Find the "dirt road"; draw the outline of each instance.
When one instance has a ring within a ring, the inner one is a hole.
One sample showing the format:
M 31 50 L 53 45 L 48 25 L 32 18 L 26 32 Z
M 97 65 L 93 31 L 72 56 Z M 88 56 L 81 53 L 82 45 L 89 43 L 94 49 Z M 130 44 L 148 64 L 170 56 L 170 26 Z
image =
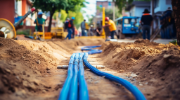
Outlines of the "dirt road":
M 92 65 L 102 65 L 106 68 L 101 70 L 112 74 L 128 80 L 135 85 L 141 90 L 148 100 L 179 100 L 180 86 L 179 88 L 180 79 L 179 81 L 180 72 L 180 48 L 171 44 L 166 45 L 155 43 L 150 43 L 149 41 L 139 40 L 135 41 L 135 43 L 124 43 L 104 42 L 104 40 L 98 39 L 92 39 L 74 40 L 66 41 L 56 40 L 48 41 L 24 40 L 13 40 L 0 38 L 0 94 L 1 100 L 57 100 L 59 94 L 67 75 L 67 69 L 57 69 L 57 65 L 67 65 L 70 57 L 72 53 L 77 52 L 81 52 L 80 49 L 82 46 L 97 45 L 102 44 L 102 47 L 98 48 L 104 51 L 100 54 L 90 55 L 88 59 Z M 90 70 L 86 69 L 85 74 L 86 81 L 88 85 L 90 100 L 133 100 L 134 98 L 132 94 L 119 84 L 110 81 L 102 77 L 100 77 L 92 73 Z

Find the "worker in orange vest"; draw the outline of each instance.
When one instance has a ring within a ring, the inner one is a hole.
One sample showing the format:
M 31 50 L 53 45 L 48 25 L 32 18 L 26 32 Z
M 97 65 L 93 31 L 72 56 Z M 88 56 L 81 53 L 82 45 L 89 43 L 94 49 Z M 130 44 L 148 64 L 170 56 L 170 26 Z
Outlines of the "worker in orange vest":
M 108 23 L 104 26 L 102 27 L 104 28 L 108 26 L 111 34 L 111 39 L 114 39 L 114 34 L 116 33 L 116 29 L 117 29 L 115 24 L 114 21 L 110 20 L 108 16 L 107 18 L 106 16 L 105 21 Z

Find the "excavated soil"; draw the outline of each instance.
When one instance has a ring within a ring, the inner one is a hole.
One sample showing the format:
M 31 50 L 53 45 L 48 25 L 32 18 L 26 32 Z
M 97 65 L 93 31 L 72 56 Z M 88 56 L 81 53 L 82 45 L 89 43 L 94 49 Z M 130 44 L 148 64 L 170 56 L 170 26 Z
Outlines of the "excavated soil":
M 101 39 L 97 39 L 67 40 L 53 40 L 49 41 L 27 40 L 16 40 L 6 39 L 0 38 L 0 100 L 57 100 L 59 94 L 67 75 L 67 69 L 57 69 L 57 65 L 67 65 L 70 57 L 72 53 L 77 52 L 81 52 L 79 48 L 83 46 L 96 45 L 103 45 L 99 49 L 104 51 L 100 54 L 90 55 L 88 59 L 92 65 L 104 65 L 106 69 L 99 69 L 101 70 L 115 75 L 128 80 L 135 85 L 141 90 L 148 100 L 180 100 L 180 85 L 180 47 L 176 46 L 172 44 L 167 44 L 167 45 L 149 42 L 148 40 L 138 40 L 133 43 L 131 43 L 103 42 L 105 41 Z M 131 93 L 119 84 L 110 81 L 102 77 L 97 76 L 90 71 L 85 69 L 85 75 L 86 81 L 88 85 L 90 100 L 133 100 L 134 98 Z

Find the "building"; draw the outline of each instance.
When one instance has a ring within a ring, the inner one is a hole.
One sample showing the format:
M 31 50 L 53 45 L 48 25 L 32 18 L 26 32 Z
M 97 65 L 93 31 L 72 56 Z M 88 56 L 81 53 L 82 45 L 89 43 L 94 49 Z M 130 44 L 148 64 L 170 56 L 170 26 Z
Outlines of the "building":
M 24 16 L 29 10 L 30 12 L 32 7 L 33 3 L 32 5 L 31 0 L 18 0 L 20 1 L 15 0 L 15 17 L 22 16 Z M 24 25 L 29 26 L 34 26 L 36 25 L 32 22 L 35 22 L 32 20 L 36 18 L 32 18 L 36 16 L 33 16 L 29 15 L 23 22 L 24 22 Z
M 148 9 L 150 12 L 150 2 L 146 1 L 133 1 L 131 5 L 130 3 L 129 7 L 128 5 L 125 10 L 129 12 L 129 16 L 132 16 L 141 17 L 143 13 L 144 9 Z
M 112 0 L 108 0 L 100 1 L 97 0 L 96 3 L 96 14 L 94 18 L 93 19 L 94 26 L 96 27 L 98 23 L 100 25 L 102 18 L 102 11 L 98 11 L 100 10 L 97 8 L 101 8 L 105 7 L 105 9 L 112 9 L 114 6 L 115 5 L 113 1 L 112 3 Z
M 108 0 L 106 1 L 96 1 L 96 8 L 97 6 L 96 11 L 96 16 L 98 17 L 102 17 L 102 12 L 101 12 L 97 9 L 98 7 L 102 8 L 105 7 L 105 9 L 112 9 L 112 6 L 113 8 L 115 4 L 113 4 L 115 3 L 111 1 L 113 0 Z
M 15 0 L 0 0 L 0 8 L 1 6 L 0 13 L 0 18 L 4 18 L 8 20 L 12 23 L 14 23 L 14 19 L 15 11 L 14 13 L 15 9 Z
M 167 9 L 169 6 L 172 10 L 172 7 L 171 0 L 154 0 L 154 14 L 158 16 L 161 16 L 163 12 L 167 10 Z M 152 6 L 151 5 L 151 7 L 152 7 Z M 151 12 L 152 12 L 152 11 L 151 10 Z

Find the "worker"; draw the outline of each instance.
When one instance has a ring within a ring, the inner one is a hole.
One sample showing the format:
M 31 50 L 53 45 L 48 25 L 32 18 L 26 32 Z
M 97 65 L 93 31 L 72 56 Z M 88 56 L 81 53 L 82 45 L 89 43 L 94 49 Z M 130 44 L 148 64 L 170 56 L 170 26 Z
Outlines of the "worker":
M 167 34 L 166 34 L 168 39 L 172 38 L 174 33 L 174 27 L 173 29 L 174 25 L 173 27 L 174 23 L 174 18 L 172 16 L 172 11 L 170 7 L 169 6 L 166 12 L 167 28 L 166 29 Z
M 85 33 L 86 31 L 86 36 L 88 36 L 89 30 L 90 29 L 88 24 L 86 22 L 85 25 L 85 29 L 86 27 Z
M 47 19 L 44 19 L 42 18 L 43 12 L 41 11 L 38 12 L 38 17 L 37 18 L 34 22 L 36 25 L 35 29 L 39 32 L 40 32 L 44 31 L 42 30 L 42 26 L 45 22 Z
M 70 19 L 68 17 L 64 24 L 64 30 L 67 31 L 68 25 L 68 23 Z
M 109 17 L 106 17 L 105 20 L 107 23 L 104 27 L 103 25 L 103 28 L 108 27 L 109 27 L 109 28 L 111 35 L 111 39 L 114 39 L 114 35 L 116 31 L 116 27 L 115 23 L 111 20 L 110 21 Z
M 101 36 L 101 30 L 102 30 L 100 26 L 101 25 L 98 25 L 95 31 L 96 31 L 96 36 Z
M 86 24 L 86 20 L 84 18 L 84 20 L 81 24 L 81 26 L 82 36 L 87 36 L 85 22 Z
M 143 30 L 143 39 L 147 39 L 150 40 L 150 29 L 153 23 L 153 18 L 152 15 L 150 15 L 150 12 L 148 11 L 148 9 L 145 9 L 141 18 L 141 21 L 140 21 L 142 26 L 142 30 Z M 146 34 L 146 32 L 148 33 Z M 146 36 L 147 35 L 147 36 Z
M 69 19 L 68 25 L 68 29 L 67 27 L 68 33 L 68 34 L 66 38 L 65 39 L 69 38 L 68 39 L 70 40 L 73 34 L 74 26 L 73 22 L 75 19 L 75 17 L 72 17 L 70 21 Z M 74 30 L 74 32 L 75 32 L 75 31 Z
M 95 30 L 93 26 L 94 25 L 91 25 L 90 30 L 90 34 L 88 35 L 93 36 L 94 36 L 94 32 Z
M 165 39 L 163 38 L 165 38 L 165 34 L 164 31 L 165 33 L 164 28 L 165 28 L 164 25 L 164 18 L 163 13 L 160 19 L 161 29 L 161 38 Z

